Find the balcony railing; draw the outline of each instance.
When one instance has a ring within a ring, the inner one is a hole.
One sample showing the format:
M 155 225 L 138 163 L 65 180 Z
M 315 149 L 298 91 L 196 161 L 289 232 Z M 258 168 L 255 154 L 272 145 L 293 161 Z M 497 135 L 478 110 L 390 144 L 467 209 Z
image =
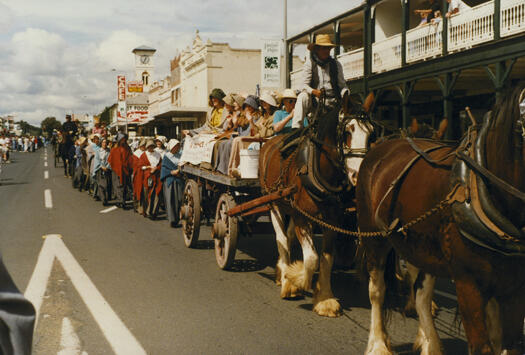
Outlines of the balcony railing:
M 397 34 L 381 41 L 377 42 L 372 45 L 372 72 L 377 73 L 390 70 L 396 69 L 401 67 L 401 50 L 402 38 L 401 34 Z
M 345 80 L 349 80 L 359 78 L 364 76 L 364 51 L 363 47 L 358 49 L 344 53 L 338 56 L 338 60 L 342 63 Z
M 474 45 L 493 40 L 494 36 L 493 24 L 494 20 L 494 3 L 491 1 L 477 6 L 454 15 L 449 19 L 448 42 L 448 50 L 452 52 L 458 50 L 471 48 Z
M 449 18 L 448 39 L 448 53 L 467 49 L 494 39 L 494 1 L 490 1 L 462 11 Z M 442 46 L 443 20 L 437 24 L 429 24 L 409 30 L 406 34 L 406 62 L 410 63 L 430 59 L 442 55 Z M 401 50 L 402 34 L 397 34 L 388 38 L 372 44 L 372 73 L 379 73 L 399 68 L 402 66 Z M 500 36 L 504 37 L 525 32 L 525 0 L 500 0 Z M 343 66 L 346 80 L 356 79 L 364 76 L 364 50 L 361 48 L 353 51 L 341 54 L 338 58 Z M 299 89 L 302 75 L 302 68 L 291 72 L 292 88 Z
M 407 31 L 407 54 L 406 59 L 408 63 L 431 58 L 442 54 L 442 36 L 443 22 L 441 21 L 435 24 L 430 24 Z
M 500 35 L 503 37 L 512 35 L 521 32 L 525 31 L 525 2 L 522 0 L 501 0 L 501 18 Z

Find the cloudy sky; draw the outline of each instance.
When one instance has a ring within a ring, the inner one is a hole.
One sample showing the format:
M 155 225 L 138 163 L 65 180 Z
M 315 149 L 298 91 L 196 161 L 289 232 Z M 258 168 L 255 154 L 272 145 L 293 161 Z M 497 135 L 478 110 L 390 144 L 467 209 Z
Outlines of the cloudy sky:
M 197 28 L 204 40 L 210 39 L 215 42 L 228 42 L 235 48 L 259 48 L 259 38 L 282 36 L 282 14 L 283 0 L 147 0 L 0 0 L 0 115 L 15 114 L 18 120 L 24 120 L 37 125 L 47 116 L 54 116 L 63 121 L 65 113 L 98 113 L 106 106 L 116 102 L 116 74 L 113 68 L 132 76 L 133 62 L 132 49 L 140 45 L 147 45 L 157 49 L 155 80 L 167 76 L 169 69 L 169 61 L 177 52 L 190 44 Z M 361 0 L 288 0 L 288 34 L 292 35 L 300 32 L 315 24 L 354 7 Z

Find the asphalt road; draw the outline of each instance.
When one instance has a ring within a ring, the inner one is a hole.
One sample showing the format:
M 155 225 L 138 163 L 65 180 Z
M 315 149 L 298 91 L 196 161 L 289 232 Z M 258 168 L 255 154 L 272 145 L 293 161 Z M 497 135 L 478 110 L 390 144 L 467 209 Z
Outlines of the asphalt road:
M 11 164 L 6 164 L 0 177 L 0 248 L 5 262 L 19 288 L 25 293 L 34 271 L 34 290 L 39 279 L 43 286 L 38 324 L 34 339 L 34 354 L 113 354 L 116 348 L 122 353 L 184 354 L 363 354 L 366 345 L 370 316 L 366 285 L 352 272 L 334 272 L 333 288 L 344 309 L 344 315 L 336 319 L 321 318 L 313 312 L 309 293 L 302 299 L 285 301 L 279 298 L 279 289 L 274 282 L 274 266 L 277 254 L 273 236 L 266 234 L 240 239 L 234 271 L 222 271 L 216 265 L 209 227 L 202 226 L 201 241 L 197 249 L 187 249 L 184 245 L 180 230 L 171 228 L 165 220 L 151 221 L 129 211 L 117 209 L 106 213 L 99 213 L 106 208 L 87 195 L 71 188 L 71 180 L 64 178 L 62 169 L 53 167 L 52 149 L 47 158 L 42 149 L 35 153 L 15 153 Z M 467 353 L 464 338 L 457 322 L 455 302 L 450 298 L 450 284 L 440 280 L 440 293 L 434 297 L 440 308 L 436 323 L 447 354 Z M 388 325 L 393 348 L 397 353 L 410 354 L 417 330 L 417 321 L 394 312 Z M 41 261 L 50 256 L 49 273 L 42 272 L 45 268 L 36 265 L 44 242 L 48 251 L 41 253 Z M 46 208 L 44 192 L 48 188 L 53 207 Z M 49 235 L 61 235 L 45 239 Z

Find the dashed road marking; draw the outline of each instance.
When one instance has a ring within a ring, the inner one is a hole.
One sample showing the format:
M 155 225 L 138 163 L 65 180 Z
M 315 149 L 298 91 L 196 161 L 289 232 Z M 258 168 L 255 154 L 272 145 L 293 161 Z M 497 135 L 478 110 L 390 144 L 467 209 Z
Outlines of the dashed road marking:
M 45 161 L 47 161 L 47 155 L 45 155 L 44 158 Z
M 45 189 L 44 193 L 45 207 L 49 209 L 50 209 L 53 207 L 51 191 L 50 189 Z
M 47 167 L 48 165 L 48 163 L 46 162 L 44 162 L 44 167 Z
M 44 179 L 48 179 L 49 177 L 49 173 L 46 169 L 46 171 L 44 171 Z
M 117 206 L 114 206 L 110 207 L 106 209 L 100 211 L 100 213 L 107 213 L 118 209 Z
M 112 348 L 116 354 L 135 355 L 146 355 L 145 351 L 137 340 L 109 305 L 88 276 L 81 267 L 67 248 L 62 240 L 60 235 L 53 234 L 44 236 L 45 239 L 44 244 L 41 250 L 34 270 L 25 293 L 25 297 L 32 302 L 36 310 L 38 323 L 38 316 L 44 297 L 47 285 L 55 258 L 59 261 L 74 286 Z

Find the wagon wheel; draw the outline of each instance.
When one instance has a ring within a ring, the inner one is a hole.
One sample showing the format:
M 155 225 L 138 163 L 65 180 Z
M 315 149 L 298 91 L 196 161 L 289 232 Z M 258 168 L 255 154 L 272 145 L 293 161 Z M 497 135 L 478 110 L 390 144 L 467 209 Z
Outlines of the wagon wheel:
M 215 240 L 215 249 L 216 261 L 221 269 L 229 269 L 235 258 L 238 233 L 238 221 L 237 217 L 232 217 L 228 216 L 228 211 L 236 205 L 232 196 L 225 193 L 221 195 L 217 204 L 215 219 L 215 223 L 213 224 L 212 235 Z
M 199 237 L 201 216 L 201 199 L 198 185 L 195 180 L 189 179 L 185 185 L 183 197 L 183 204 L 181 207 L 180 215 L 182 223 L 182 231 L 185 244 L 188 248 L 192 248 L 196 246 Z

